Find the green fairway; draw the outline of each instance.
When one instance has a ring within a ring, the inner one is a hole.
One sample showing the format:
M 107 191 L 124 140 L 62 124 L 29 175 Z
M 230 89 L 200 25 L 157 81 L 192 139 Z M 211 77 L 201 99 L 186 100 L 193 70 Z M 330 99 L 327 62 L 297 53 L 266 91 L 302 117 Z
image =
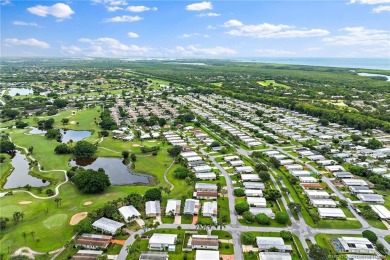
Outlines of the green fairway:
M 68 217 L 68 215 L 66 214 L 58 214 L 51 216 L 43 221 L 44 226 L 49 229 L 54 230 L 62 228 L 65 224 Z
M 274 87 L 280 87 L 288 89 L 291 88 L 290 86 L 283 84 L 275 82 L 275 80 L 266 80 L 262 81 L 256 82 L 262 86 L 269 87 L 269 86 Z
M 8 205 L 0 207 L 0 215 L 1 217 L 5 217 L 12 218 L 13 213 L 16 212 L 23 212 L 23 210 L 21 206 L 17 205 Z

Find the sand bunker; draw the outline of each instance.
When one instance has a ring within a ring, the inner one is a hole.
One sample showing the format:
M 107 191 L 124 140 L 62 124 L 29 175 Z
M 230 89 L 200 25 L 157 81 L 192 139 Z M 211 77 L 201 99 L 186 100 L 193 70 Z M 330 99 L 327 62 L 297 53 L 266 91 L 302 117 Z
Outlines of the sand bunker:
M 87 206 L 92 204 L 94 202 L 90 201 L 86 201 L 86 203 L 85 201 L 83 205 Z
M 75 121 L 70 121 L 69 123 L 73 125 L 77 124 L 77 122 Z
M 19 204 L 24 205 L 26 205 L 32 203 L 32 201 L 20 201 Z
M 133 147 L 140 147 L 140 145 L 138 144 L 133 144 Z
M 88 213 L 89 212 L 81 212 L 79 213 L 78 213 L 72 216 L 70 221 L 70 225 L 75 225 L 79 223 L 79 222 L 87 217 Z

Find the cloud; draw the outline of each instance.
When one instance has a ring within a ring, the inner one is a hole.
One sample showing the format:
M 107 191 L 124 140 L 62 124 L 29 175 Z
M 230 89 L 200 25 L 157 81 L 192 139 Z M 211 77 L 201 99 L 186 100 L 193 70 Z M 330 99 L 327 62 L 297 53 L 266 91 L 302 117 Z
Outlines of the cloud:
M 207 38 L 210 36 L 206 34 L 192 33 L 185 33 L 187 34 L 183 34 L 178 37 L 180 38 L 184 38 L 199 37 L 203 37 Z
M 61 46 L 61 53 L 66 54 L 74 55 L 81 54 L 83 50 L 81 50 L 83 49 L 74 45 L 70 45 L 72 46 Z
M 139 38 L 139 35 L 138 34 L 133 32 L 129 32 L 127 35 L 129 36 L 127 37 L 134 38 Z
M 210 30 L 218 29 L 218 27 L 210 25 L 209 26 L 208 24 L 207 29 Z
M 71 6 L 62 3 L 58 3 L 51 6 L 47 6 L 39 5 L 32 7 L 26 9 L 31 13 L 42 17 L 47 17 L 45 16 L 51 15 L 57 18 L 62 19 L 71 18 L 71 15 L 75 13 L 74 12 L 70 7 Z
M 348 3 L 352 4 L 356 3 L 365 4 L 371 5 L 378 4 L 390 3 L 390 0 L 352 0 Z
M 156 11 L 159 10 L 155 7 L 149 8 L 151 7 L 141 6 L 129 6 L 125 9 L 128 11 L 133 12 L 137 12 L 152 11 Z
M 203 1 L 205 2 L 201 2 L 192 4 L 186 6 L 186 10 L 191 11 L 196 11 L 209 10 L 213 9 L 212 3 L 211 2 Z
M 203 13 L 198 15 L 198 17 L 217 17 L 221 15 L 222 14 L 210 12 L 208 13 Z
M 383 46 L 390 47 L 390 36 L 389 32 L 384 30 L 368 29 L 364 27 L 345 27 L 339 31 L 346 32 L 346 34 L 337 36 L 324 38 L 323 40 L 327 45 L 344 46 L 360 45 L 361 46 Z
M 309 51 L 315 51 L 322 50 L 322 48 L 318 47 L 311 47 L 306 49 Z
M 259 50 L 255 50 L 255 52 L 261 55 L 268 56 L 284 56 L 293 55 L 297 53 L 295 52 L 283 50 L 265 49 L 261 49 Z
M 86 56 L 97 57 L 117 57 L 138 56 L 143 56 L 149 53 L 152 49 L 148 47 L 144 47 L 136 45 L 128 45 L 124 44 L 117 40 L 113 38 L 105 37 L 94 39 L 82 38 L 78 41 L 88 45 L 84 48 L 82 48 L 82 54 Z
M 128 5 L 127 1 L 119 0 L 92 0 L 90 1 L 94 4 L 101 4 L 109 6 Z
M 36 23 L 27 22 L 23 21 L 13 21 L 12 23 L 13 25 L 22 26 L 28 26 L 37 27 L 40 26 Z
M 108 6 L 106 7 L 109 12 L 114 12 L 119 10 L 123 10 L 123 8 L 122 7 L 114 6 Z
M 236 54 L 235 50 L 219 46 L 214 47 L 210 48 L 203 48 L 197 45 L 190 45 L 186 47 L 181 46 L 177 46 L 175 49 L 171 50 L 168 51 L 172 54 L 174 54 L 184 56 L 208 56 L 213 55 L 211 56 L 226 55 L 231 55 Z
M 390 11 L 390 5 L 385 5 L 387 6 L 380 6 L 373 8 L 373 12 L 376 13 L 385 12 L 383 11 L 388 12 Z
M 118 16 L 110 18 L 104 19 L 104 21 L 102 22 L 108 23 L 125 22 L 135 22 L 144 19 L 138 16 L 132 16 L 124 15 L 122 16 Z
M 9 0 L 1 0 L 1 6 L 5 6 L 10 5 L 13 3 Z
M 28 46 L 40 48 L 50 48 L 50 46 L 48 43 L 41 41 L 38 40 L 34 38 L 32 38 L 21 40 L 14 38 L 9 38 L 4 41 L 6 46 L 10 47 L 11 46 Z
M 223 24 L 223 27 L 233 27 L 235 28 L 225 33 L 235 36 L 243 36 L 257 38 L 286 38 L 309 37 L 313 37 L 324 36 L 330 33 L 326 29 L 318 29 L 296 28 L 295 26 L 285 25 L 281 24 L 277 25 L 266 23 L 255 25 L 244 25 L 241 21 L 235 20 L 229 20 Z

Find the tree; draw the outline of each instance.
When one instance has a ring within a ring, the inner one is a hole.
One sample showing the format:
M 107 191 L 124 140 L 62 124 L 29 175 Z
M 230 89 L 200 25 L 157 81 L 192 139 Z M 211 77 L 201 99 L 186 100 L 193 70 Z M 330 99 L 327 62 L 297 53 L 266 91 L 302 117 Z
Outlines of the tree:
M 271 157 L 269 160 L 270 163 L 276 168 L 280 167 L 280 161 L 274 157 Z
M 144 195 L 145 202 L 146 201 L 150 201 L 161 200 L 162 196 L 161 191 L 159 188 L 154 188 L 147 190 Z
M 26 123 L 20 120 L 17 120 L 15 124 L 16 128 L 21 129 L 23 129 L 28 126 L 28 123 Z
M 309 256 L 314 260 L 321 260 L 328 259 L 330 252 L 328 249 L 315 244 L 312 244 L 309 248 Z
M 235 205 L 235 209 L 238 214 L 241 215 L 245 212 L 249 210 L 249 204 L 246 202 L 239 202 L 241 203 L 236 203 Z
M 125 160 L 129 157 L 130 153 L 129 151 L 125 150 L 123 151 L 122 152 L 122 156 L 124 160 L 125 158 Z
M 290 184 L 294 185 L 298 183 L 299 179 L 297 177 L 293 176 L 289 176 L 288 179 L 288 180 L 290 183 Z
M 187 168 L 183 167 L 177 167 L 179 168 L 175 169 L 173 173 L 176 178 L 181 179 L 185 179 L 189 174 L 189 170 Z
M 56 203 L 57 209 L 61 203 L 62 199 L 57 197 L 57 198 L 54 199 L 54 202 Z
M 70 121 L 69 118 L 62 118 L 61 121 L 63 125 L 67 125 L 69 122 Z
M 11 141 L 5 140 L 4 139 L 0 141 L 0 153 L 8 153 L 12 152 L 16 149 L 15 145 Z
M 259 178 L 264 182 L 267 182 L 271 180 L 271 176 L 270 176 L 269 172 L 265 171 L 260 171 L 258 174 Z
M 343 208 L 347 207 L 348 205 L 347 201 L 345 200 L 340 200 L 339 202 L 339 206 Z
M 135 162 L 137 157 L 136 158 L 136 154 L 132 153 L 130 156 L 131 161 L 134 162 Z
M 92 223 L 90 219 L 88 218 L 82 220 L 77 224 L 76 225 L 74 231 L 79 234 L 85 233 L 89 233 L 93 231 Z
M 270 189 L 265 191 L 264 196 L 267 199 L 265 200 L 275 201 L 280 198 L 281 198 L 281 193 L 277 190 L 270 190 Z
M 288 212 L 284 212 L 278 211 L 275 215 L 275 219 L 278 223 L 283 224 L 284 224 L 288 223 L 289 217 L 287 213 Z
M 29 146 L 28 149 L 28 151 L 31 155 L 33 153 L 34 147 L 33 146 Z
M 266 171 L 264 172 L 268 171 L 268 167 L 264 164 L 260 163 L 255 165 L 255 171 L 257 172 L 259 172 Z
M 69 154 L 73 152 L 73 149 L 66 144 L 62 143 L 55 147 L 54 152 L 57 154 Z
M 375 244 L 377 242 L 378 238 L 376 234 L 370 230 L 366 230 L 362 232 L 363 237 L 368 239 L 371 243 Z
M 378 242 L 375 244 L 377 251 L 379 251 L 381 254 L 386 255 L 388 254 L 388 252 L 382 243 Z
M 2 113 L 4 116 L 5 117 L 12 118 L 10 119 L 14 119 L 21 113 L 18 110 L 6 109 L 2 111 Z
M 5 217 L 0 217 L 0 229 L 5 229 L 7 224 L 8 221 L 9 223 L 9 218 Z
M 256 220 L 259 224 L 264 225 L 268 225 L 270 224 L 270 220 L 268 216 L 264 213 L 260 213 L 256 215 Z
M 252 233 L 246 232 L 244 232 L 241 237 L 242 237 L 242 243 L 246 245 L 252 245 L 255 241 L 255 237 Z
M 170 155 L 175 158 L 176 157 L 180 154 L 182 150 L 182 146 L 176 145 L 175 146 L 167 150 L 169 155 Z
M 255 221 L 255 217 L 254 214 L 248 211 L 247 211 L 242 214 L 242 215 L 244 219 L 247 223 L 251 223 Z
M 234 189 L 234 195 L 238 197 L 245 196 L 245 190 L 241 188 L 236 188 L 238 189 Z
M 300 212 L 302 207 L 301 204 L 296 203 L 294 202 L 290 202 L 288 205 L 289 209 L 293 212 L 297 214 Z
M 0 163 L 4 163 L 4 162 L 6 158 L 4 155 L 0 155 Z
M 329 121 L 328 120 L 324 118 L 320 118 L 320 120 L 318 122 L 323 126 L 328 126 L 329 125 Z
M 101 167 L 98 171 L 92 170 L 93 169 L 88 169 L 78 168 L 75 172 L 74 176 L 72 178 L 71 176 L 71 181 L 75 184 L 78 189 L 84 193 L 88 193 L 90 194 L 103 192 L 107 187 L 111 185 L 109 178 L 109 177 Z
M 50 196 L 54 195 L 54 191 L 51 189 L 47 189 L 45 193 L 49 196 Z
M 75 157 L 79 158 L 86 157 L 92 157 L 96 151 L 97 149 L 98 148 L 94 145 L 86 141 L 78 141 L 74 147 L 73 153 Z
M 293 236 L 291 232 L 289 231 L 283 230 L 281 231 L 280 232 L 280 237 L 281 237 L 285 240 L 292 240 Z
M 48 129 L 46 133 L 45 132 L 45 137 L 48 139 L 57 139 L 57 140 L 61 139 L 61 135 L 62 136 L 59 129 Z
M 98 132 L 99 137 L 105 137 L 109 136 L 109 132 L 107 130 L 103 130 Z
M 382 147 L 383 146 L 382 142 L 381 142 L 378 140 L 374 138 L 370 139 L 369 139 L 367 143 L 367 148 L 372 149 L 378 149 Z
M 63 108 L 67 106 L 68 102 L 67 100 L 61 99 L 55 99 L 53 103 L 53 105 L 57 107 L 58 108 Z

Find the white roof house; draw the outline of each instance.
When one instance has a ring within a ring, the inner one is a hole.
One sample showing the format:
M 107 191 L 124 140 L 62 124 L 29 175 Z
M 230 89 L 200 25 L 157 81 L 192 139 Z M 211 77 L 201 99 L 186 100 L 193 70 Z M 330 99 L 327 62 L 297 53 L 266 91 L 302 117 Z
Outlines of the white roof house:
M 369 254 L 373 254 L 377 253 L 373 245 L 367 238 L 357 237 L 342 237 L 338 239 L 342 246 L 345 252 L 362 253 Z
M 161 213 L 160 202 L 161 201 L 149 201 L 145 203 L 145 214 L 148 216 L 156 216 L 160 214 Z
M 229 161 L 229 164 L 233 167 L 245 166 L 245 163 L 241 160 L 236 160 L 234 161 Z
M 337 206 L 334 200 L 330 199 L 311 199 L 311 204 L 315 207 L 326 207 L 335 208 Z
M 318 213 L 321 219 L 322 218 L 340 218 L 345 219 L 346 217 L 344 213 L 341 209 L 337 208 L 318 208 Z
M 198 154 L 196 152 L 192 151 L 188 152 L 184 152 L 180 153 L 181 156 L 185 158 L 194 157 L 194 156 L 198 156 Z
M 249 212 L 250 212 L 255 215 L 262 213 L 266 214 L 269 218 L 273 219 L 275 218 L 275 214 L 272 210 L 271 208 L 262 208 L 254 207 L 250 207 Z
M 167 199 L 166 213 L 166 214 L 170 214 L 170 212 L 173 212 L 174 215 L 180 214 L 181 200 L 169 199 L 168 201 Z
M 371 208 L 378 214 L 381 219 L 389 220 L 390 218 L 390 211 L 385 207 L 381 205 L 370 205 Z
M 288 171 L 291 172 L 289 173 L 296 177 L 310 177 L 311 175 L 309 171 L 305 170 L 292 170 Z
M 330 197 L 329 193 L 325 192 L 327 191 L 315 190 L 305 190 L 306 195 L 310 198 L 328 198 Z
M 212 168 L 210 166 L 206 165 L 202 166 L 198 166 L 194 167 L 193 168 L 196 173 L 208 172 L 211 172 L 212 170 Z
M 299 177 L 300 182 L 305 183 L 316 183 L 319 181 L 315 178 L 311 176 L 309 177 L 302 176 L 304 177 Z
M 217 191 L 217 186 L 216 184 L 208 183 L 196 183 L 195 186 L 195 190 L 198 191 Z
M 375 192 L 367 187 L 368 186 L 349 186 L 349 188 L 351 192 L 351 193 L 358 194 L 374 194 Z
M 233 155 L 235 156 L 228 156 L 224 157 L 224 159 L 226 162 L 231 161 L 240 160 L 240 158 L 241 157 L 237 156 Z
M 211 202 L 204 202 L 203 204 L 202 211 L 202 215 L 206 217 L 216 216 L 218 212 L 217 202 L 215 201 Z
M 138 218 L 142 215 L 140 213 L 134 206 L 130 205 L 131 206 L 124 206 L 118 209 L 119 212 L 126 222 L 129 222 L 129 219 L 134 218 Z
M 200 207 L 200 203 L 199 200 L 191 199 L 186 199 L 183 213 L 186 214 L 197 215 L 199 212 Z
M 251 173 L 255 170 L 250 166 L 242 166 L 240 167 L 235 167 L 235 170 L 239 173 Z
M 278 161 L 281 163 L 279 164 L 284 166 L 285 165 L 289 165 L 294 164 L 294 160 L 290 159 L 286 159 Z
M 262 197 L 263 195 L 263 194 L 262 190 L 258 189 L 245 189 L 245 195 L 249 197 Z
M 347 185 L 348 186 L 368 186 L 367 182 L 361 179 L 342 179 L 343 184 Z
M 363 202 L 374 203 L 384 203 L 384 200 L 382 195 L 376 194 L 359 194 L 358 193 L 357 198 Z
M 267 251 L 271 248 L 275 247 L 276 248 L 280 251 L 283 252 L 288 251 L 292 251 L 292 249 L 291 245 L 285 245 L 283 238 L 279 237 L 256 237 L 256 243 L 259 249 L 259 251 Z
M 259 176 L 257 175 L 259 174 L 241 174 L 241 177 L 242 181 L 255 181 L 253 182 L 259 181 L 261 180 Z
M 329 166 L 325 166 L 325 169 L 328 171 L 332 172 L 345 171 L 345 169 L 340 165 L 327 165 Z
M 211 172 L 206 172 L 208 173 L 195 173 L 196 178 L 202 180 L 212 180 L 217 178 L 215 177 L 217 177 L 215 173 Z
M 285 168 L 290 171 L 293 170 L 303 170 L 303 166 L 299 164 L 292 164 L 288 165 L 284 165 Z
M 103 217 L 94 222 L 92 225 L 94 229 L 102 230 L 104 232 L 112 234 L 115 234 L 117 230 L 121 228 L 124 224 L 107 218 Z
M 155 233 L 150 237 L 149 242 L 149 249 L 154 250 L 163 250 L 167 247 L 169 251 L 175 251 L 175 247 L 178 235 L 174 234 L 167 234 Z
M 220 260 L 219 251 L 205 250 L 196 250 L 196 253 L 195 260 Z
M 257 189 L 264 190 L 265 188 L 265 187 L 264 183 L 258 182 L 244 182 L 243 184 L 246 189 Z
M 261 197 L 247 197 L 247 203 L 250 205 L 257 207 L 262 207 L 262 208 L 266 207 L 266 199 Z
M 291 260 L 292 258 L 290 254 L 291 253 L 273 252 L 260 252 L 259 255 L 260 260 Z

